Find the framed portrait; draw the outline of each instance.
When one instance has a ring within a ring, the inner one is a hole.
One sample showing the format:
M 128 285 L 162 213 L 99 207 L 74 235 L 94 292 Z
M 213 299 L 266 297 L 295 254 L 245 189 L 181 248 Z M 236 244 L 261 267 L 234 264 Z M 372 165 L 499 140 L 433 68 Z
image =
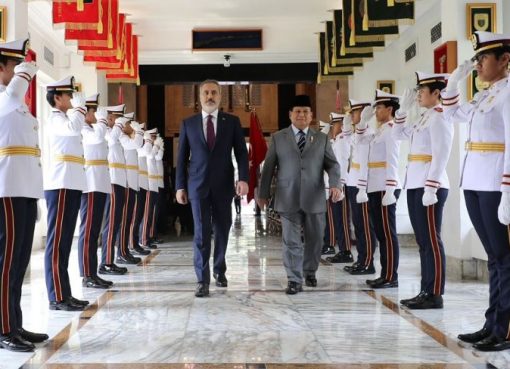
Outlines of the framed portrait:
M 434 49 L 434 73 L 451 73 L 457 66 L 457 41 L 448 41 Z
M 395 81 L 393 80 L 380 80 L 378 81 L 377 82 L 377 86 L 376 88 L 390 94 L 394 94 L 395 90 Z
M 496 32 L 496 3 L 466 3 L 466 36 L 469 40 L 472 34 L 476 31 Z
M 0 42 L 6 42 L 7 40 L 6 34 L 7 26 L 6 28 L 7 18 L 7 7 L 3 6 L 0 6 Z
M 490 86 L 488 82 L 483 82 L 478 78 L 476 70 L 474 70 L 468 78 L 468 85 L 467 92 L 468 96 L 467 96 L 469 101 L 473 99 L 474 96 L 478 91 L 486 89 L 490 87 Z

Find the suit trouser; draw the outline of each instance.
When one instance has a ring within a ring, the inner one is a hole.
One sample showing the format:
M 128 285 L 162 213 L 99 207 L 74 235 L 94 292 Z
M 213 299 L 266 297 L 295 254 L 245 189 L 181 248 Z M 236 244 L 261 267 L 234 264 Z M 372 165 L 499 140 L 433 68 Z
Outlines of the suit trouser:
M 67 272 L 74 232 L 80 207 L 81 196 L 82 192 L 77 190 L 61 189 L 44 191 L 48 209 L 47 224 L 48 228 L 47 235 L 47 240 L 45 252 L 45 274 L 49 301 L 63 301 L 71 297 L 71 289 L 68 271 Z
M 346 187 L 347 197 L 350 203 L 352 217 L 356 239 L 357 258 L 357 262 L 365 267 L 369 267 L 373 265 L 373 256 L 376 245 L 376 237 L 372 221 L 369 215 L 369 202 L 361 203 L 357 203 L 356 198 L 358 191 L 357 187 L 351 186 Z
M 421 291 L 436 295 L 444 295 L 446 261 L 443 243 L 441 237 L 441 229 L 443 208 L 447 198 L 448 190 L 443 188 L 438 189 L 437 193 L 438 203 L 427 207 L 423 206 L 422 200 L 424 192 L 424 188 L 407 190 L 407 198 L 409 215 L 419 249 L 421 269 Z
M 193 214 L 194 226 L 194 238 L 193 242 L 194 250 L 194 265 L 198 283 L 210 283 L 210 271 L 209 262 L 211 250 L 211 232 L 214 228 L 214 235 L 213 272 L 217 274 L 225 274 L 226 268 L 225 256 L 227 248 L 229 232 L 232 224 L 232 208 L 231 210 L 232 197 L 216 197 L 210 193 L 205 199 L 190 199 Z
M 488 256 L 489 282 L 489 307 L 486 311 L 485 316 L 486 320 L 485 327 L 490 330 L 492 334 L 500 338 L 510 339 L 510 331 L 509 327 L 510 319 L 510 242 L 509 237 L 510 227 L 504 225 L 499 222 L 497 214 L 498 209 L 501 199 L 501 192 L 464 190 L 464 194 L 467 210 L 472 223 L 479 237 Z
M 398 280 L 399 250 L 399 245 L 396 228 L 396 203 L 389 206 L 383 206 L 382 201 L 385 191 L 379 191 L 368 194 L 369 200 L 369 212 L 374 226 L 374 230 L 380 246 L 381 277 L 388 281 L 393 281 Z M 394 190 L 395 197 L 398 199 L 401 190 Z
M 105 208 L 105 220 L 102 235 L 102 258 L 101 263 L 104 265 L 109 265 L 114 264 L 115 247 L 115 243 L 117 240 L 122 221 L 122 217 L 127 189 L 124 187 L 116 184 L 112 184 L 112 192 L 107 196 Z
M 151 237 L 150 232 L 154 216 L 154 211 L 155 203 L 157 199 L 157 192 L 153 191 L 146 191 L 146 198 L 144 210 L 144 215 L 143 220 L 140 227 L 141 238 L 141 242 L 143 246 L 149 246 Z
M 22 328 L 22 312 L 20 303 L 21 299 L 23 281 L 30 259 L 37 212 L 37 199 L 20 197 L 6 197 L 0 199 L 0 269 L 2 273 L 0 277 L 0 319 L 0 334 L 5 335 Z
M 85 277 L 92 277 L 97 276 L 98 261 L 97 254 L 99 238 L 101 230 L 101 226 L 104 214 L 106 200 L 107 194 L 100 192 L 91 192 L 87 193 L 83 193 L 81 197 L 80 218 L 81 219 L 78 246 L 80 276 Z
M 131 228 L 134 218 L 136 211 L 136 207 L 137 191 L 128 187 L 126 190 L 124 206 L 122 216 L 121 225 L 118 236 L 119 241 L 118 244 L 118 256 L 125 256 L 129 253 L 129 249 Z
M 302 283 L 303 277 L 314 276 L 320 263 L 323 238 L 323 234 L 325 227 L 325 217 L 324 213 L 307 213 L 301 211 L 292 213 L 279 213 L 282 225 L 283 251 L 283 261 L 287 274 L 288 280 L 293 282 Z M 302 236 L 302 229 L 304 229 L 304 243 Z
M 130 229 L 130 247 L 132 248 L 136 246 L 140 243 L 140 235 L 143 230 L 142 229 L 143 225 L 142 225 L 144 214 L 147 194 L 147 190 L 141 188 L 137 193 L 135 209 L 135 215 L 132 223 Z
M 327 201 L 326 223 L 324 240 L 325 238 L 325 244 L 334 247 L 338 242 L 339 251 L 351 251 L 351 244 L 349 228 L 349 220 L 348 201 L 347 196 L 341 201 L 334 203 L 329 199 Z

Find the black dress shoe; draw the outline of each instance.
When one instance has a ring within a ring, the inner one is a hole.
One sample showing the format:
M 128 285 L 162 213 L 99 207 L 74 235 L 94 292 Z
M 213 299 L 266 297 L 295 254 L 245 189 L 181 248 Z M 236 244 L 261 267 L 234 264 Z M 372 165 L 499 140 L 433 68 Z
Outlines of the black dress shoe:
M 101 283 L 93 278 L 94 277 L 84 277 L 82 280 L 82 285 L 83 287 L 92 288 L 106 289 L 110 286 Z
M 197 286 L 195 293 L 195 296 L 198 297 L 205 297 L 209 295 L 209 284 L 202 283 L 198 283 Z
M 375 285 L 373 284 L 378 284 L 386 280 L 382 277 L 378 277 L 378 278 L 371 280 L 366 280 L 366 284 L 370 286 Z
M 408 303 L 413 302 L 420 298 L 423 295 L 427 293 L 423 291 L 422 290 L 419 294 L 413 297 L 408 299 L 404 299 L 400 300 L 400 304 L 403 305 L 407 306 Z
M 416 300 L 408 302 L 405 306 L 406 306 L 410 309 L 443 309 L 443 299 L 441 295 L 436 296 L 435 294 L 425 293 L 418 296 Z
M 45 341 L 49 339 L 49 337 L 47 334 L 30 332 L 22 328 L 21 327 L 18 331 L 22 339 L 29 342 L 34 343 L 40 343 Z
M 322 248 L 321 254 L 324 255 L 333 255 L 335 254 L 335 250 L 334 247 L 328 245 L 324 245 Z
M 156 244 L 154 243 L 150 243 L 147 247 L 150 249 L 156 249 L 158 248 Z
M 6 349 L 10 351 L 19 352 L 32 352 L 35 348 L 35 346 L 18 335 L 12 334 L 5 335 L 0 335 L 0 348 Z
M 152 252 L 149 250 L 145 249 L 138 245 L 136 245 L 133 247 L 133 251 L 138 254 L 141 255 L 148 255 Z
M 53 301 L 49 303 L 49 308 L 50 310 L 71 311 L 83 311 L 85 308 L 85 306 L 73 304 L 71 301 L 61 301 L 59 302 Z
M 476 343 L 485 339 L 491 336 L 491 331 L 484 327 L 478 331 L 472 333 L 460 334 L 458 335 L 458 339 L 465 342 L 470 343 Z
M 315 276 L 311 275 L 310 275 L 305 278 L 305 282 L 306 286 L 311 287 L 316 287 L 317 285 L 317 280 Z
M 103 279 L 100 277 L 96 275 L 97 276 L 91 277 L 93 278 L 99 283 L 103 284 L 109 287 L 113 286 L 114 283 L 111 281 Z
M 356 261 L 357 262 L 355 262 L 351 265 L 344 266 L 343 270 L 347 272 L 349 272 L 358 267 L 361 265 L 360 263 Z
M 473 348 L 474 348 L 480 351 L 500 351 L 510 349 L 510 341 L 492 335 L 478 342 L 473 344 Z
M 226 274 L 220 274 L 214 273 L 213 276 L 216 281 L 215 284 L 218 287 L 227 287 L 228 285 L 228 281 L 225 275 Z
M 349 251 L 339 251 L 335 256 L 331 257 L 327 257 L 326 260 L 332 263 L 348 263 L 353 262 L 353 257 L 351 252 Z
M 113 264 L 104 264 L 100 266 L 98 273 L 101 274 L 124 275 L 127 271 L 127 268 L 123 267 L 118 267 L 117 265 Z
M 290 295 L 294 295 L 298 293 L 303 291 L 302 286 L 302 284 L 296 282 L 290 281 L 288 283 L 287 289 L 286 287 L 285 293 Z
M 70 296 L 67 300 L 74 304 L 80 306 L 88 306 L 90 304 L 89 301 L 85 300 L 80 300 L 72 296 Z
M 366 266 L 360 265 L 356 268 L 353 268 L 349 273 L 352 275 L 364 275 L 375 274 L 375 269 L 373 265 L 371 266 Z
M 164 242 L 163 239 L 159 238 L 154 238 L 156 239 L 152 239 L 151 242 L 156 244 L 160 244 Z
M 398 280 L 390 281 L 388 281 L 383 279 L 383 280 L 377 283 L 370 285 L 370 287 L 374 289 L 393 288 L 398 287 Z
M 129 254 L 125 254 L 127 255 L 118 255 L 116 259 L 116 263 L 121 264 L 128 264 L 135 265 L 141 262 L 141 258 L 135 257 Z

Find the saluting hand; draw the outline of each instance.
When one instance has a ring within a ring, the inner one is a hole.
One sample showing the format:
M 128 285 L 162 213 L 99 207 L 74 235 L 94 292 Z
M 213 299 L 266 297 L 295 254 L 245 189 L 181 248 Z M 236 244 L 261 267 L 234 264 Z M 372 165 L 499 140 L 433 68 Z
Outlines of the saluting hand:
M 78 92 L 74 92 L 71 101 L 70 101 L 73 108 L 84 108 L 86 103 L 86 99 L 84 95 L 82 93 Z
M 446 89 L 448 91 L 450 91 L 458 88 L 458 84 L 464 80 L 474 69 L 474 63 L 470 60 L 466 60 L 461 64 L 454 70 L 450 76 Z
M 33 62 L 23 62 L 14 67 L 14 73 L 16 74 L 23 73 L 27 74 L 32 78 L 36 73 L 38 69 L 37 65 Z
M 358 125 L 358 129 L 362 130 L 367 128 L 368 127 L 368 123 L 373 116 L 374 116 L 375 112 L 374 108 L 371 106 L 367 106 L 362 110 L 361 115 L 361 119 L 359 124 Z

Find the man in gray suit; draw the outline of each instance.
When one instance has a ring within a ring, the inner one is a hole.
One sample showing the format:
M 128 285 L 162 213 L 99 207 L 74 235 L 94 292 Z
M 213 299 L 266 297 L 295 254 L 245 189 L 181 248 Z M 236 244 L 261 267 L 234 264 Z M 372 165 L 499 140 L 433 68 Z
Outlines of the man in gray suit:
M 258 204 L 263 209 L 267 205 L 272 177 L 277 168 L 277 179 L 274 208 L 280 214 L 282 225 L 283 247 L 283 259 L 288 279 L 287 294 L 295 294 L 302 291 L 302 281 L 304 275 L 306 286 L 317 287 L 316 271 L 319 265 L 325 225 L 326 202 L 324 198 L 325 188 L 323 175 L 325 170 L 329 176 L 329 188 L 332 201 L 337 202 L 343 197 L 340 182 L 340 168 L 334 154 L 327 135 L 309 128 L 313 116 L 309 97 L 305 95 L 297 95 L 290 109 L 289 115 L 292 125 L 275 133 L 265 159 L 259 189 Z M 304 229 L 304 246 L 301 235 L 302 229 Z

